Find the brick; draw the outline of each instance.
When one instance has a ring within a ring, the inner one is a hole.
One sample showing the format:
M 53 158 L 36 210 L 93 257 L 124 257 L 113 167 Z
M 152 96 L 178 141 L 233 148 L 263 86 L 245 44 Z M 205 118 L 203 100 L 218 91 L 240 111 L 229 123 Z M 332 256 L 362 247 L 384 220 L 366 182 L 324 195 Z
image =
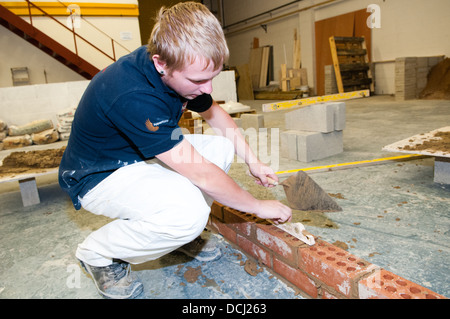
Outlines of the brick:
M 380 269 L 358 283 L 359 292 L 359 298 L 362 299 L 447 299 L 447 298 L 403 278 L 384 269 Z
M 225 206 L 223 210 L 224 216 L 224 221 L 229 227 L 233 229 L 237 232 L 248 237 L 251 235 L 253 223 L 259 219 L 256 216 L 249 214 L 244 213 L 234 209 Z
M 302 291 L 306 293 L 313 298 L 317 298 L 318 294 L 318 290 L 314 281 L 311 279 L 304 273 L 300 270 L 292 267 L 274 257 L 273 264 L 273 270 L 291 283 L 297 287 Z
M 368 274 L 376 268 L 376 266 L 354 256 L 344 250 L 323 241 L 319 239 L 314 246 L 306 248 L 299 248 L 299 268 L 321 281 L 321 282 L 347 297 L 351 297 L 356 295 L 358 281 L 361 276 Z
M 244 252 L 248 253 L 248 254 L 269 267 L 272 268 L 272 256 L 269 250 L 266 249 L 254 243 L 248 239 L 238 234 L 237 237 L 237 244 Z
M 322 289 L 322 299 L 328 299 L 326 300 L 333 299 L 343 299 L 341 298 L 340 298 L 334 294 L 333 294 L 329 292 L 324 289 Z
M 236 231 L 216 218 L 217 217 L 212 216 L 211 219 L 211 224 L 210 222 L 211 227 L 228 240 L 234 244 L 237 244 L 237 235 Z
M 211 215 L 212 215 L 219 219 L 219 220 L 223 220 L 224 219 L 223 214 L 223 210 L 225 206 L 225 205 L 222 204 L 216 201 L 215 200 L 211 206 Z
M 292 264 L 296 266 L 297 260 L 297 253 L 298 247 L 302 245 L 303 242 L 284 231 L 285 230 L 280 229 L 273 225 L 256 225 L 255 239 L 259 244 L 268 248 L 278 255 L 284 258 Z

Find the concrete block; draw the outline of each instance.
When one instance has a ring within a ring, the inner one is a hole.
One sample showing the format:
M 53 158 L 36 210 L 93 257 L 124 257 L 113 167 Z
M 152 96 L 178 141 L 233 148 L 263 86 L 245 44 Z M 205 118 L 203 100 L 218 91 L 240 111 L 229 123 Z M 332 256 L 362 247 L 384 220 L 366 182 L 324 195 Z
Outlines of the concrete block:
M 288 158 L 294 160 L 298 160 L 298 149 L 297 138 L 298 132 L 294 132 L 288 135 Z
M 284 158 L 288 158 L 289 156 L 289 150 L 288 137 L 290 133 L 290 131 L 284 131 L 280 133 L 280 156 Z
M 297 160 L 297 136 L 299 133 L 299 131 L 293 130 L 289 130 L 281 132 L 280 137 L 281 150 L 280 151 L 281 157 L 290 159 L 295 160 Z
M 245 131 L 248 128 L 254 128 L 257 130 L 260 128 L 264 128 L 264 115 L 262 114 L 242 114 L 240 118 L 241 118 L 242 122 L 242 127 Z
M 435 157 L 434 178 L 434 182 L 437 183 L 446 184 L 450 184 L 450 158 L 440 157 Z
M 35 177 L 23 180 L 20 180 L 19 182 L 22 199 L 23 204 L 25 207 L 35 205 L 40 203 L 40 200 L 36 182 Z
M 329 102 L 328 104 L 332 106 L 334 110 L 334 130 L 341 131 L 345 129 L 346 123 L 346 107 L 345 102 Z
M 343 152 L 343 131 L 335 131 L 327 133 L 301 131 L 297 133 L 297 160 L 304 162 L 309 162 L 329 157 Z
M 321 132 L 325 133 L 334 131 L 334 107 L 327 103 L 321 103 L 319 104 L 315 104 L 296 110 L 289 112 L 285 115 L 285 121 L 286 129 L 290 130 L 294 130 L 316 132 Z
M 242 119 L 240 118 L 233 118 L 234 121 L 238 128 L 242 128 Z

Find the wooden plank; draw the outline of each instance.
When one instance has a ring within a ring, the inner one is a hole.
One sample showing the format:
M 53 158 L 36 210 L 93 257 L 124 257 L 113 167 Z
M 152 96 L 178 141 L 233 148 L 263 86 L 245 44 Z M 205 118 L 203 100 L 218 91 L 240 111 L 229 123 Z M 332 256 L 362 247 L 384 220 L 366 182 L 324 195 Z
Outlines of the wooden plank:
M 361 43 L 363 40 L 362 41 L 361 37 L 344 37 L 336 36 L 334 38 L 336 42 L 344 42 L 357 43 Z
M 368 53 L 366 41 L 364 35 L 363 37 L 362 48 L 366 50 Z M 370 58 L 368 54 L 367 53 L 364 57 L 364 61 L 367 65 L 368 64 L 370 63 Z M 372 69 L 371 71 L 370 67 L 367 72 L 369 78 L 372 79 L 373 79 Z M 375 91 L 374 86 L 374 81 L 372 81 L 370 87 L 371 92 L 373 92 Z
M 256 100 L 290 100 L 297 99 L 302 97 L 303 93 L 302 91 L 296 90 L 297 91 L 292 91 L 284 92 L 278 91 L 274 92 L 268 91 L 263 91 L 255 92 L 254 95 Z
M 340 56 L 362 56 L 367 54 L 367 50 L 363 49 L 349 49 L 345 50 L 341 49 L 337 49 L 337 55 Z
M 293 62 L 293 69 L 300 69 L 301 67 L 301 47 L 300 38 L 297 32 L 297 29 L 294 29 L 294 43 Z
M 335 72 L 336 80 L 338 88 L 338 92 L 340 93 L 344 93 L 344 89 L 342 81 L 340 67 L 339 63 L 339 59 L 337 55 L 336 43 L 335 42 L 334 37 L 330 37 L 329 40 L 331 52 L 332 59 Z
M 269 68 L 270 48 L 269 46 L 266 46 L 261 49 L 263 49 L 262 54 L 261 66 L 259 87 L 266 87 L 267 85 L 268 74 Z
M 240 65 L 236 67 L 239 77 L 237 83 L 237 90 L 238 96 L 240 100 L 253 100 L 254 98 L 253 88 L 252 83 L 249 65 L 247 64 L 243 64 L 245 65 Z
M 260 87 L 261 64 L 262 60 L 262 53 L 263 49 L 261 48 L 256 48 L 251 50 L 250 57 L 250 62 L 249 66 L 252 82 L 253 89 L 256 89 Z
M 341 72 L 352 71 L 365 71 L 369 70 L 369 64 L 367 63 L 353 63 L 351 64 L 340 64 L 340 68 Z
M 281 90 L 284 92 L 288 91 L 287 78 L 287 65 L 285 64 L 281 64 Z

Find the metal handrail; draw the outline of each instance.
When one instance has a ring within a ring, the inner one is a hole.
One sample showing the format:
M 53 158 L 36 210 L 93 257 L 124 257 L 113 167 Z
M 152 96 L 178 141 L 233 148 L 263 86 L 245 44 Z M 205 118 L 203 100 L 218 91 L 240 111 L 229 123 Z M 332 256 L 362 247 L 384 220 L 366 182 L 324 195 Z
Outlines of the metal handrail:
M 31 6 L 32 6 L 44 14 L 44 15 L 53 20 L 69 31 L 73 34 L 75 51 L 76 54 L 79 58 L 77 43 L 77 37 L 82 40 L 93 48 L 100 52 L 107 57 L 113 61 L 116 61 L 116 58 L 114 44 L 116 43 L 123 47 L 123 46 L 118 43 L 112 38 L 105 34 L 105 35 L 111 39 L 113 56 L 110 55 L 102 50 L 80 35 L 76 33 L 73 21 L 73 16 L 72 19 L 72 29 L 71 29 L 56 19 L 41 8 L 35 4 L 28 0 L 24 0 L 28 3 L 29 19 L 30 17 L 30 24 L 33 25 L 32 18 L 31 10 Z M 124 47 L 127 51 L 131 52 L 130 51 Z
M 81 19 L 95 29 L 101 33 L 108 38 L 109 38 L 117 45 L 121 47 L 128 52 L 131 53 L 131 51 L 123 45 L 115 40 L 106 33 L 93 24 L 82 16 L 80 16 Z M 59 0 L 56 1 L 66 8 L 70 8 L 67 5 Z M 113 50 L 114 52 L 114 47 Z

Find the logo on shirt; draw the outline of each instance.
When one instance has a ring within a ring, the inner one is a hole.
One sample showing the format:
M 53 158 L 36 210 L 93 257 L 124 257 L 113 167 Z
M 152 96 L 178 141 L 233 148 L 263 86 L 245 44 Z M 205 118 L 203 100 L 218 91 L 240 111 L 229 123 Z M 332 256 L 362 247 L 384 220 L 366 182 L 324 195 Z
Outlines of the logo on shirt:
M 166 119 L 164 120 L 162 120 L 156 123 L 152 123 L 148 118 L 145 124 L 148 130 L 152 132 L 154 132 L 158 131 L 160 125 L 163 124 L 167 123 L 170 121 Z
M 154 126 L 148 118 L 145 124 L 148 130 L 152 132 L 156 132 L 159 128 L 159 126 Z

